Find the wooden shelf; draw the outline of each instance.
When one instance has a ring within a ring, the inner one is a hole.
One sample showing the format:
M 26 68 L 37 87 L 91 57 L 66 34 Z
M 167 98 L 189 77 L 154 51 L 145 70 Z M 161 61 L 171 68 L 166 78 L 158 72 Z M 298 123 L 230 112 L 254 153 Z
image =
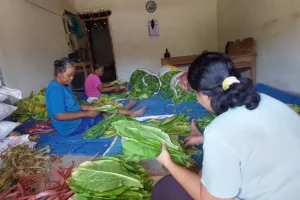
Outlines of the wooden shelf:
M 108 19 L 108 17 L 97 17 L 97 18 L 83 19 L 82 20 L 86 22 L 90 21 L 94 21 L 101 20 Z
M 192 63 L 199 55 L 191 55 L 187 56 L 182 56 L 167 58 L 161 58 L 161 64 L 162 66 L 165 65 L 180 66 L 184 65 L 188 65 Z
M 242 40 L 236 40 L 235 42 L 231 41 L 227 42 L 226 47 L 226 52 L 232 60 L 234 64 L 237 69 L 249 69 L 251 78 L 254 83 L 256 82 L 256 54 L 257 56 L 256 49 L 256 44 L 253 38 L 246 38 Z
M 256 82 L 256 46 L 255 42 L 253 38 L 246 38 L 242 40 L 237 40 L 234 42 L 229 41 L 226 45 L 226 52 L 232 60 L 236 68 L 242 70 L 249 69 L 251 78 L 254 83 Z M 187 56 L 182 56 L 167 58 L 161 58 L 161 64 L 162 66 L 166 65 L 170 65 L 179 67 L 183 65 L 189 65 L 199 56 L 197 55 L 189 55 Z
M 93 68 L 92 70 L 92 66 L 90 62 L 82 62 L 78 63 L 75 63 L 74 65 L 76 69 L 76 72 L 84 72 L 85 78 L 87 77 L 90 72 L 92 72 Z

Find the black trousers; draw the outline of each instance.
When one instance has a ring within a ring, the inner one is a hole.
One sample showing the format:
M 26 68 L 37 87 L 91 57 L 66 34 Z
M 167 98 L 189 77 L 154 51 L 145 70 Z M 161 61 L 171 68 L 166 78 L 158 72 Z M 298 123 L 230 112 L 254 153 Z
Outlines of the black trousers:
M 151 198 L 153 200 L 193 200 L 192 198 L 184 189 L 175 179 L 173 176 L 169 175 L 164 177 L 156 183 L 152 191 Z

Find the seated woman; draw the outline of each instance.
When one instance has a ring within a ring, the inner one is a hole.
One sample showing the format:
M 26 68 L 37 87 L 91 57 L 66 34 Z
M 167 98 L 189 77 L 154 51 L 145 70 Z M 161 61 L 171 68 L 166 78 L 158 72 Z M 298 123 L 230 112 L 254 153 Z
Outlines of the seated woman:
M 100 77 L 103 76 L 104 71 L 104 67 L 101 65 L 97 64 L 94 66 L 94 70 L 92 74 L 91 72 L 87 78 L 86 77 L 85 84 L 85 92 L 87 96 L 88 97 L 87 102 L 91 103 L 92 101 L 97 99 L 100 98 L 102 92 L 103 93 L 107 92 L 112 93 L 117 93 L 123 91 L 119 85 L 109 86 L 111 85 L 106 85 L 101 82 Z
M 94 68 L 94 72 L 89 74 L 85 81 L 85 92 L 88 98 L 86 102 L 91 103 L 95 100 L 100 98 L 101 94 L 101 92 L 119 92 L 121 91 L 120 86 L 106 86 L 101 82 L 100 78 L 103 74 L 104 68 L 103 66 L 97 64 Z M 133 116 L 137 116 L 142 115 L 146 111 L 145 107 L 137 111 L 131 111 L 130 109 L 134 107 L 137 104 L 136 99 L 131 99 L 129 103 L 126 107 L 125 109 L 117 109 L 118 114 L 128 115 Z M 103 106 L 99 102 L 98 105 Z
M 241 199 L 248 200 L 252 199 L 259 200 L 294 200 L 299 199 L 300 177 L 300 157 L 296 152 L 300 152 L 300 119 L 299 115 L 283 103 L 269 96 L 257 93 L 254 88 L 251 80 L 240 76 L 229 57 L 221 53 L 210 52 L 201 55 L 189 66 L 188 79 L 189 83 L 196 93 L 199 103 L 205 108 L 217 116 L 205 130 L 204 137 L 193 124 L 193 131 L 184 143 L 188 145 L 204 144 L 202 173 L 198 174 L 192 172 L 174 163 L 165 145 L 162 145 L 162 152 L 156 159 L 169 170 L 171 175 L 163 178 L 153 187 L 151 200 L 230 200 Z
M 90 128 L 99 122 L 104 117 L 100 112 L 95 110 L 99 105 L 94 104 L 86 105 L 80 105 L 74 96 L 72 91 L 69 85 L 72 81 L 75 73 L 75 69 L 73 61 L 67 58 L 63 58 L 54 62 L 55 70 L 55 78 L 49 84 L 46 90 L 46 105 L 51 119 L 54 127 L 55 127 L 59 134 L 65 136 L 78 134 L 83 132 Z M 135 116 L 141 115 L 145 112 L 145 108 L 137 111 L 131 111 L 125 110 L 124 113 L 129 114 Z M 128 108 L 133 107 L 129 103 Z

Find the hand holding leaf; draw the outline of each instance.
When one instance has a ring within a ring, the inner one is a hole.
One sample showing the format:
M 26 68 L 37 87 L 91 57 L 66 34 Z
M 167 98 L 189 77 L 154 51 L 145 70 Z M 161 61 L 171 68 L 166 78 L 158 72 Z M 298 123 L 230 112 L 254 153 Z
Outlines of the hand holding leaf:
M 164 166 L 166 167 L 169 163 L 173 163 L 172 159 L 171 158 L 170 154 L 167 149 L 166 144 L 163 143 L 162 146 L 162 150 L 160 154 L 160 155 L 155 159 L 159 162 Z

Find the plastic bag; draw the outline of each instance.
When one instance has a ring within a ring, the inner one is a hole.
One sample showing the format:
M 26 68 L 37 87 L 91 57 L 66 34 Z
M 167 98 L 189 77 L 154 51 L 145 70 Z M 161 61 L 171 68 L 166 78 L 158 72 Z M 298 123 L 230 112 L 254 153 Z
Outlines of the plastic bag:
M 176 86 L 178 86 L 185 92 L 191 92 L 191 88 L 188 82 L 187 77 L 187 72 L 181 72 L 174 76 L 171 80 L 171 88 L 174 92 L 176 97 L 178 96 L 176 88 Z
M 0 86 L 0 102 L 6 101 L 5 100 L 9 97 L 13 97 L 17 99 L 21 99 L 22 97 L 21 91 L 16 89 L 12 89 L 4 86 Z
M 172 71 L 178 71 L 178 72 L 182 71 L 181 69 L 175 66 L 166 65 L 162 67 L 157 70 L 156 75 L 160 78 L 166 73 Z
M 0 140 L 1 140 L 11 133 L 16 127 L 20 125 L 20 123 L 18 123 L 7 121 L 0 121 Z
M 130 81 L 131 85 L 131 89 L 130 96 L 140 98 L 147 98 L 152 96 L 160 91 L 161 86 L 161 82 L 159 78 L 156 74 L 153 74 L 150 70 L 146 69 L 137 69 L 131 76 Z
M 9 116 L 17 109 L 17 107 L 2 103 L 0 103 L 0 121 Z

